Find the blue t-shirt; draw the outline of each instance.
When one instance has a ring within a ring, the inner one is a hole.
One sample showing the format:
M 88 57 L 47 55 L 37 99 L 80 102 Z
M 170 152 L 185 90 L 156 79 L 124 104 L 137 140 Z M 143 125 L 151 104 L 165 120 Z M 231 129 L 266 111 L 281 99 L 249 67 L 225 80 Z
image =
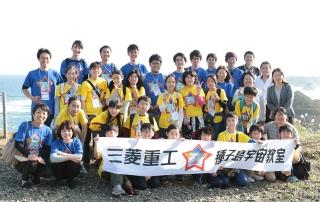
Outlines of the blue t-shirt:
M 113 63 L 109 63 L 107 64 L 103 64 L 102 67 L 102 71 L 100 75 L 100 77 L 105 78 L 103 79 L 107 80 L 108 83 L 110 83 L 112 79 L 112 75 L 111 75 L 113 71 L 118 70 L 115 64 Z
M 41 98 L 42 103 L 43 103 L 49 106 L 50 110 L 50 114 L 54 114 L 54 101 L 56 86 L 57 85 L 63 82 L 63 80 L 59 73 L 57 71 L 50 69 L 47 71 L 42 71 L 39 68 L 29 72 L 23 84 L 23 89 L 26 89 L 31 88 L 31 95 L 34 96 L 40 96 Z M 32 111 L 36 104 L 32 102 L 31 109 Z
M 206 84 L 207 74 L 206 70 L 202 69 L 204 68 L 199 67 L 195 70 L 194 70 L 197 74 L 200 85 L 202 82 L 202 88 L 205 89 L 206 89 Z M 187 70 L 192 70 L 192 67 L 191 66 L 186 69 Z
M 52 144 L 51 149 L 51 154 L 53 153 L 57 153 L 59 151 L 66 153 L 73 154 L 83 154 L 83 150 L 82 145 L 79 139 L 75 138 L 73 138 L 71 142 L 72 143 L 64 143 L 63 140 L 59 139 L 55 140 Z
M 231 76 L 232 77 L 230 82 L 234 84 L 233 93 L 241 86 L 242 80 L 243 71 L 237 68 L 234 68 L 231 72 L 229 69 Z
M 180 91 L 184 86 L 182 78 L 183 74 L 183 72 L 173 71 L 175 72 L 173 72 L 169 75 L 174 75 L 176 80 L 176 91 L 179 92 L 180 92 Z
M 145 92 L 146 90 L 146 95 L 151 98 L 151 105 L 155 107 L 159 94 L 164 92 L 165 88 L 165 77 L 162 73 L 154 74 L 150 72 L 146 74 L 144 82 Z
M 24 149 L 30 154 L 32 154 L 39 155 L 39 151 L 43 145 L 51 146 L 52 142 L 52 131 L 48 126 L 44 125 L 43 124 L 40 128 L 33 126 L 32 122 L 24 122 L 20 125 L 15 137 L 15 140 L 20 142 L 24 142 Z
M 209 68 L 206 70 L 207 74 L 208 77 L 210 75 L 215 76 L 216 74 L 216 70 L 218 70 L 214 67 L 210 67 L 212 68 Z
M 89 70 L 88 65 L 84 59 L 77 60 L 73 60 L 73 59 L 68 58 L 64 60 L 63 60 L 61 64 L 60 71 L 60 73 L 64 80 L 66 81 L 66 76 L 65 78 L 66 72 L 66 70 L 68 66 L 73 65 L 77 67 L 78 69 L 78 74 L 79 72 L 78 78 L 78 82 L 80 85 L 83 81 L 84 77 L 87 77 L 89 74 Z
M 145 76 L 148 72 L 149 72 L 146 67 L 145 65 L 139 63 L 137 64 L 133 64 L 127 63 L 127 64 L 121 67 L 121 70 L 124 76 L 124 81 L 127 81 L 129 74 L 133 71 L 131 70 L 137 69 L 140 74 L 140 75 L 143 81 Z
M 224 83 L 217 82 L 217 87 L 224 90 L 226 93 L 228 100 L 232 100 L 233 98 L 234 93 L 233 92 L 233 84 L 226 82 L 222 82 Z

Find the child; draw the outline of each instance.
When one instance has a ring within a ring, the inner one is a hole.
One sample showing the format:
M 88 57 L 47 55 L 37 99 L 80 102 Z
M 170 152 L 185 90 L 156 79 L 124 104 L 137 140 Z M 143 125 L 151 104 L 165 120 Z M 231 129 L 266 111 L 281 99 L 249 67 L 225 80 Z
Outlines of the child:
M 66 77 L 67 81 L 57 86 L 55 94 L 55 115 L 54 117 L 56 118 L 60 112 L 67 108 L 69 98 L 75 96 L 79 96 L 80 94 L 80 84 L 77 83 L 78 74 L 78 70 L 76 66 L 68 66 L 66 70 Z
M 120 128 L 121 129 L 123 122 L 123 116 L 120 112 L 120 110 L 122 107 L 119 100 L 112 100 L 108 103 L 108 107 L 107 110 L 106 110 L 95 117 L 91 120 L 89 127 L 92 132 L 101 134 L 105 134 L 105 127 L 107 127 L 107 125 L 113 124 L 118 127 L 118 132 Z M 118 133 L 121 134 L 121 132 Z
M 137 104 L 138 98 L 145 95 L 145 87 L 144 89 L 142 78 L 141 78 L 139 73 L 138 70 L 134 69 L 136 70 L 132 70 L 130 74 L 128 76 L 128 81 L 127 79 L 124 83 L 124 86 L 130 89 L 132 100 L 130 103 L 129 108 L 129 114 L 135 114 L 137 111 Z
M 98 147 L 97 141 L 98 143 L 99 139 L 99 135 L 97 135 L 94 139 L 95 144 L 94 145 L 94 151 L 93 151 L 95 159 L 100 161 L 99 167 L 98 169 L 98 173 L 100 177 L 101 178 L 106 179 L 109 174 L 111 175 L 110 178 L 110 183 L 113 188 L 112 189 L 112 194 L 116 196 L 125 194 L 125 192 L 122 187 L 123 181 L 123 175 L 113 173 L 109 173 L 105 171 L 101 170 L 103 169 L 103 160 L 101 152 Z M 118 135 L 118 126 L 117 126 L 113 124 L 109 124 L 111 125 L 106 125 L 105 130 L 105 137 L 107 137 L 116 138 Z
M 252 125 L 249 130 L 249 136 L 254 140 L 259 141 L 263 140 L 262 133 L 263 135 L 263 130 L 257 125 Z M 263 180 L 265 178 L 263 177 L 264 173 L 262 172 L 253 171 L 249 171 L 247 172 L 249 176 L 253 178 L 254 180 L 259 181 Z
M 68 120 L 61 123 L 57 131 L 57 139 L 53 143 L 51 149 L 51 153 L 50 157 L 52 164 L 52 168 L 53 174 L 58 181 L 62 179 L 66 179 L 68 187 L 72 189 L 75 188 L 76 185 L 73 179 L 80 173 L 81 165 L 80 165 L 83 152 L 82 145 L 79 139 L 75 138 L 77 134 L 75 126 L 71 121 Z
M 216 72 L 217 68 L 215 66 L 217 61 L 217 57 L 216 54 L 212 53 L 209 53 L 206 58 L 207 63 L 208 67 L 206 71 L 207 72 L 207 76 L 211 75 L 214 76 L 216 75 Z
M 130 44 L 127 49 L 127 52 L 130 59 L 130 62 L 120 68 L 124 76 L 124 80 L 126 80 L 128 79 L 128 75 L 132 70 L 137 69 L 143 80 L 144 80 L 145 75 L 148 73 L 146 66 L 137 62 L 137 58 L 139 54 L 139 49 L 137 45 L 135 44 Z
M 151 106 L 149 112 L 157 119 L 155 120 L 159 120 L 160 114 L 159 108 L 156 104 L 159 95 L 164 92 L 165 82 L 165 77 L 160 71 L 162 60 L 161 56 L 157 54 L 155 54 L 150 56 L 149 60 L 149 64 L 151 68 L 151 72 L 146 74 L 144 82 L 144 86 L 146 91 L 146 95 L 151 98 Z
M 180 131 L 178 126 L 174 124 L 170 124 L 166 130 L 166 135 L 167 139 L 177 139 L 175 140 L 179 139 L 183 140 L 183 138 L 181 138 Z M 167 184 L 168 182 L 168 176 L 163 176 L 159 179 L 161 179 L 161 183 L 163 184 Z M 183 175 L 176 175 L 176 179 L 178 183 L 182 183 L 183 181 Z
M 176 71 L 175 71 L 170 74 L 173 74 L 175 76 L 176 80 L 176 90 L 178 93 L 182 89 L 184 85 L 183 84 L 182 76 L 185 68 L 185 63 L 186 65 L 187 60 L 186 56 L 182 53 L 178 52 L 173 56 L 173 60 L 176 66 Z
M 80 137 L 80 140 L 84 143 L 86 137 L 87 131 L 87 126 L 88 120 L 84 112 L 81 108 L 81 105 L 80 98 L 76 96 L 75 96 L 68 98 L 68 103 L 67 108 L 61 111 L 57 117 L 55 121 L 55 126 L 59 127 L 62 122 L 66 121 L 70 121 L 75 125 L 77 133 Z
M 202 58 L 202 56 L 199 50 L 193 50 L 190 54 L 190 60 L 192 65 L 188 68 L 186 70 L 192 71 L 196 72 L 198 80 L 199 83 L 203 85 L 201 86 L 204 90 L 206 87 L 206 83 L 207 73 L 204 69 L 200 67 L 200 63 Z
M 184 100 L 185 105 L 184 108 L 184 119 L 182 127 L 182 131 L 183 135 L 186 139 L 195 139 L 196 137 L 196 131 L 200 128 L 204 127 L 204 122 L 202 108 L 205 103 L 205 95 L 202 88 L 201 87 L 198 83 L 196 87 L 195 85 L 196 73 L 192 71 L 185 71 L 183 74 L 183 81 L 185 86 L 181 89 L 181 94 Z
M 257 142 L 248 136 L 242 132 L 236 130 L 236 126 L 238 121 L 238 117 L 233 113 L 228 113 L 226 116 L 226 130 L 223 132 L 219 134 L 217 141 L 232 142 L 254 143 Z M 250 183 L 249 179 L 247 175 L 244 170 L 227 169 L 223 169 L 221 170 L 223 177 L 233 178 L 234 176 L 235 180 L 235 181 L 238 186 L 248 186 Z
M 137 189 L 144 190 L 148 188 L 146 187 L 155 188 L 156 188 L 160 186 L 160 177 L 158 176 L 128 176 L 129 179 L 132 184 L 133 187 Z M 152 139 L 155 131 L 153 125 L 149 123 L 143 123 L 141 126 L 141 138 L 146 139 Z
M 105 105 L 104 94 L 105 90 L 106 92 L 107 83 L 105 79 L 98 77 L 101 73 L 101 64 L 98 62 L 93 62 L 90 66 L 90 78 L 82 83 L 81 88 L 81 106 L 90 121 L 91 119 L 99 114 L 103 111 L 103 106 Z M 84 145 L 84 162 L 87 167 L 90 163 L 90 146 L 89 146 L 91 139 L 91 132 L 92 131 L 88 130 L 85 140 Z
M 233 84 L 230 83 L 230 80 L 231 76 L 228 70 L 225 66 L 219 66 L 217 69 L 216 73 L 217 83 L 217 88 L 223 89 L 225 92 L 227 96 L 228 102 L 228 107 L 229 111 L 233 111 L 232 101 L 233 97 Z
M 300 159 L 301 147 L 298 139 L 294 139 L 295 146 L 292 164 L 293 164 L 292 170 L 290 171 L 285 171 L 283 172 L 279 171 L 275 172 L 275 174 L 276 178 L 283 181 L 296 182 L 299 180 L 294 174 L 293 171 L 295 164 L 300 162 Z M 280 140 L 281 139 L 293 139 L 293 129 L 289 124 L 285 124 L 279 127 Z
M 259 117 L 260 109 L 259 104 L 257 104 L 254 100 L 258 92 L 256 88 L 248 86 L 244 88 L 244 99 L 241 99 L 236 102 L 235 107 L 235 114 L 239 117 L 239 121 L 237 127 L 238 130 L 242 131 L 247 134 L 248 134 L 248 129 L 252 126 L 250 125 L 256 124 Z
M 141 135 L 141 125 L 144 123 L 151 123 L 154 127 L 154 131 L 158 131 L 158 126 L 154 118 L 147 113 L 150 107 L 151 101 L 149 97 L 146 96 L 142 96 L 138 98 L 138 110 L 137 114 L 132 114 L 126 119 L 124 124 L 123 127 L 123 136 L 126 137 L 134 138 Z
M 215 173 L 200 174 L 192 175 L 194 177 L 196 185 L 200 185 L 208 183 L 210 188 L 227 188 L 229 185 L 229 181 L 228 177 L 224 176 L 221 172 L 222 171 L 218 171 Z M 207 127 L 202 128 L 197 131 L 198 135 L 202 141 L 212 141 L 212 130 L 210 126 L 205 126 Z
M 33 184 L 40 184 L 40 177 L 45 177 L 47 178 L 51 176 L 51 171 L 49 167 L 49 163 L 50 149 L 52 142 L 52 131 L 49 127 L 44 124 L 49 113 L 49 107 L 44 104 L 37 104 L 32 111 L 33 117 L 31 122 L 25 122 L 20 125 L 18 130 L 15 136 L 15 149 L 22 155 L 18 155 L 24 160 L 19 162 L 16 166 L 17 170 L 23 174 L 21 178 L 22 182 L 21 186 L 24 188 L 29 188 L 33 185 L 29 182 L 30 176 Z
M 85 60 L 80 57 L 81 53 L 83 49 L 83 43 L 79 40 L 75 40 L 77 41 L 74 41 L 71 48 L 72 52 L 72 54 L 71 58 L 67 58 L 61 62 L 60 73 L 65 82 L 66 80 L 67 82 L 66 75 L 66 69 L 70 66 L 76 66 L 79 74 L 78 73 L 78 78 L 77 82 L 80 84 L 88 78 L 89 72 L 88 66 Z
M 243 74 L 242 80 L 242 84 L 243 84 L 240 88 L 235 91 L 233 99 L 233 106 L 238 100 L 243 99 L 244 99 L 244 88 L 248 86 L 253 87 L 254 87 L 254 83 L 255 79 L 254 75 L 250 72 L 248 71 Z M 256 88 L 257 92 L 257 94 L 254 99 L 254 100 L 258 105 L 259 103 L 260 111 L 259 116 L 258 123 L 263 123 L 265 120 L 265 104 L 264 100 L 263 95 L 260 89 Z
M 126 117 L 128 112 L 128 108 L 130 103 L 132 99 L 131 94 L 129 88 L 126 87 L 122 85 L 123 76 L 121 71 L 120 70 L 116 70 L 112 72 L 112 81 L 108 84 L 108 88 L 106 89 L 106 93 L 105 97 L 107 106 L 108 104 L 111 100 L 119 100 L 121 105 L 123 106 L 121 113 Z
M 168 77 L 167 75 L 165 82 L 167 91 L 163 93 L 160 94 L 157 101 L 157 107 L 158 105 L 161 113 L 159 121 L 159 134 L 160 138 L 165 138 L 167 129 L 170 124 L 177 124 L 178 127 L 181 128 L 183 120 L 183 112 L 184 102 L 182 97 L 180 93 L 175 92 L 176 82 L 174 75 L 169 75 Z
M 225 127 L 224 114 L 226 114 L 227 102 L 227 97 L 224 90 L 222 89 L 217 89 L 215 79 L 213 75 L 209 75 L 207 79 L 207 83 L 208 91 L 206 94 L 205 118 L 205 122 L 206 122 L 211 125 L 214 131 L 212 135 L 213 135 L 212 139 L 216 141 L 219 133 L 225 130 Z
M 99 51 L 100 52 L 100 56 L 102 60 L 101 61 L 102 72 L 100 76 L 106 80 L 107 80 L 108 85 L 111 82 L 112 78 L 111 73 L 117 69 L 116 65 L 114 63 L 110 63 L 109 60 L 112 53 L 112 52 L 111 48 L 107 45 L 105 45 L 101 47 Z

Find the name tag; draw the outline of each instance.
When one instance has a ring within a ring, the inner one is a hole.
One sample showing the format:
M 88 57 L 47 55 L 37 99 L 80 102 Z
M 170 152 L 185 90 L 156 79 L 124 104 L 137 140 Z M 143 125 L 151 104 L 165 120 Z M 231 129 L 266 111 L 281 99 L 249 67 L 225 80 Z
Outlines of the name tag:
M 50 89 L 49 82 L 40 82 L 40 88 L 41 96 L 41 100 L 49 100 L 49 91 Z
M 157 83 L 152 83 L 151 86 L 151 91 L 155 94 L 153 95 L 157 96 L 162 93 L 161 92 L 161 91 Z
M 191 95 L 189 96 L 187 96 L 185 97 L 186 105 L 194 105 L 195 103 L 195 97 Z

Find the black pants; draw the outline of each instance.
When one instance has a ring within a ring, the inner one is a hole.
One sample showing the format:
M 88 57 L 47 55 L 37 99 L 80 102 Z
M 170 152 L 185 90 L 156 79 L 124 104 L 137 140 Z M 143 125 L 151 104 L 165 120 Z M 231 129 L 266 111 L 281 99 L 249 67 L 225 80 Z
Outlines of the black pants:
M 148 181 L 146 181 L 144 176 L 127 176 L 130 181 L 131 182 L 133 187 L 137 189 L 143 190 L 148 188 L 156 188 L 160 186 L 160 178 L 159 176 L 155 176 L 151 177 Z
M 79 163 L 75 163 L 71 161 L 64 161 L 66 162 L 56 163 L 52 163 L 52 167 L 53 175 L 54 175 L 56 179 L 65 179 L 69 180 L 75 178 L 78 174 L 79 176 L 80 170 L 80 165 Z
M 16 166 L 17 170 L 21 173 L 22 173 L 22 180 L 27 181 L 29 180 L 30 176 L 38 178 L 41 177 L 49 178 L 52 174 L 52 172 L 49 165 L 47 164 L 44 165 L 39 163 L 36 161 L 27 161 L 23 162 L 19 162 Z

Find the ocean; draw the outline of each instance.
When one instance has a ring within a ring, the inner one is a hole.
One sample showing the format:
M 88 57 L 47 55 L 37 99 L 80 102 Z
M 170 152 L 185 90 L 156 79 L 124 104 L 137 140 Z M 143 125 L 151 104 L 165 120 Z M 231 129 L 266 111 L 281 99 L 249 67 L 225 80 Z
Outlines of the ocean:
M 16 131 L 18 127 L 21 122 L 31 120 L 31 101 L 23 95 L 21 89 L 25 76 L 23 75 L 0 75 L 0 93 L 5 92 L 7 93 L 7 107 L 6 105 L 7 113 L 7 129 L 11 132 Z M 320 87 L 317 87 L 311 90 L 306 90 L 301 87 L 297 87 L 293 86 L 295 90 L 300 90 L 305 94 L 313 99 L 320 99 Z M 3 124 L 2 101 L 2 97 L 1 97 L 0 104 L 1 104 L 0 109 L 0 131 L 4 130 L 3 129 Z
M 6 92 L 7 106 L 6 104 L 7 116 L 7 130 L 11 132 L 16 131 L 18 127 L 21 122 L 31 120 L 31 101 L 23 95 L 21 88 L 25 77 L 24 75 L 0 75 L 0 92 L 2 96 L 2 92 Z M 2 97 L 1 95 L 0 104 L 1 104 L 0 109 L 0 130 L 3 131 L 3 116 Z

